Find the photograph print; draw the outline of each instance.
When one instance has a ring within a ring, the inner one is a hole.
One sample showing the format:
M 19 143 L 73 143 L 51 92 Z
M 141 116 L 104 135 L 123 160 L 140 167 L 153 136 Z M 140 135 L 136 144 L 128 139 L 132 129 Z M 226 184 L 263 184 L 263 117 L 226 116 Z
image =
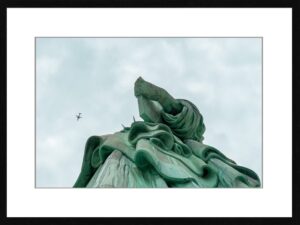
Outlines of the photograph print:
M 262 166 L 263 162 L 262 135 L 262 37 L 257 37 L 125 37 L 35 37 L 35 116 L 36 139 L 35 160 L 35 188 L 263 188 Z

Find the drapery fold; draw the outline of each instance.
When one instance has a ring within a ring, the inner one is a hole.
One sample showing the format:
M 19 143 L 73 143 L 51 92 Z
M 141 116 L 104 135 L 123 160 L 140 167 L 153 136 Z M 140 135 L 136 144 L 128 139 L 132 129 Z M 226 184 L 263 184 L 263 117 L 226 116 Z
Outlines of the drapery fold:
M 202 136 L 205 131 L 205 126 L 203 122 L 203 118 L 199 111 L 198 110 L 195 105 L 187 100 L 182 99 L 178 99 L 178 100 L 183 106 L 182 111 L 175 115 L 170 114 L 165 112 L 161 109 L 161 115 L 164 121 L 172 130 L 175 135 L 180 138 L 185 139 L 193 139 L 198 141 L 202 141 L 203 140 L 203 136 Z

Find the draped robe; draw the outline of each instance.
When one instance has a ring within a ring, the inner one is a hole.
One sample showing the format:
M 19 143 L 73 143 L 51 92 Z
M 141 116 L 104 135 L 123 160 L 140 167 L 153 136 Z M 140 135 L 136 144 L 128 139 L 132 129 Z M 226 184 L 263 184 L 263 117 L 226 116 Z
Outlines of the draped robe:
M 122 130 L 113 134 L 98 136 L 93 136 L 88 139 L 86 143 L 81 171 L 74 187 L 123 188 L 159 188 L 178 187 L 189 188 L 196 187 L 203 188 L 226 187 L 260 187 L 260 179 L 252 170 L 239 165 L 227 157 L 217 149 L 203 143 L 203 135 L 205 128 L 202 116 L 194 104 L 186 100 L 179 100 L 183 106 L 182 110 L 175 115 L 164 112 L 161 108 L 154 104 L 150 108 L 154 106 L 154 114 L 149 111 L 149 101 L 144 99 L 139 99 L 140 114 L 144 121 L 137 121 L 132 123 L 130 127 L 126 127 Z M 141 112 L 146 109 L 146 113 Z M 140 107 L 144 104 L 144 108 Z

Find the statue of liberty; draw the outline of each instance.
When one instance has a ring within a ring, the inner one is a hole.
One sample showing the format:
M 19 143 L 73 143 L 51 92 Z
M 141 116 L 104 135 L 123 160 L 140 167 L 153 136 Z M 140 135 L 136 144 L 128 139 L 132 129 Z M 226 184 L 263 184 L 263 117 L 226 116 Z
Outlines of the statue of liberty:
M 260 180 L 256 173 L 249 169 L 239 165 L 215 148 L 203 143 L 205 128 L 202 115 L 194 104 L 187 100 L 174 98 L 165 90 L 144 80 L 140 76 L 136 81 L 134 87 L 134 93 L 137 98 L 140 116 L 144 121 L 134 121 L 131 126 L 113 134 L 97 136 L 91 136 L 86 143 L 81 171 L 74 187 L 101 188 L 181 188 L 247 187 L 260 187 Z

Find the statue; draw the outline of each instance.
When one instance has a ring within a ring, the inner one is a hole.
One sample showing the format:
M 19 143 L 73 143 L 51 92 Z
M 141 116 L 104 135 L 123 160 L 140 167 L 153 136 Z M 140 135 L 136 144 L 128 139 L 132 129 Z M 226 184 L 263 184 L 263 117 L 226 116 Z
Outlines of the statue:
M 188 100 L 174 98 L 165 90 L 146 81 L 140 77 L 135 81 L 134 93 L 137 98 L 140 116 L 145 121 L 134 121 L 131 126 L 113 134 L 89 137 L 86 143 L 81 171 L 74 187 L 107 188 L 169 188 L 174 187 L 181 188 L 246 187 L 260 187 L 260 180 L 256 173 L 249 169 L 238 165 L 215 148 L 203 143 L 205 127 L 202 116 L 196 106 Z

